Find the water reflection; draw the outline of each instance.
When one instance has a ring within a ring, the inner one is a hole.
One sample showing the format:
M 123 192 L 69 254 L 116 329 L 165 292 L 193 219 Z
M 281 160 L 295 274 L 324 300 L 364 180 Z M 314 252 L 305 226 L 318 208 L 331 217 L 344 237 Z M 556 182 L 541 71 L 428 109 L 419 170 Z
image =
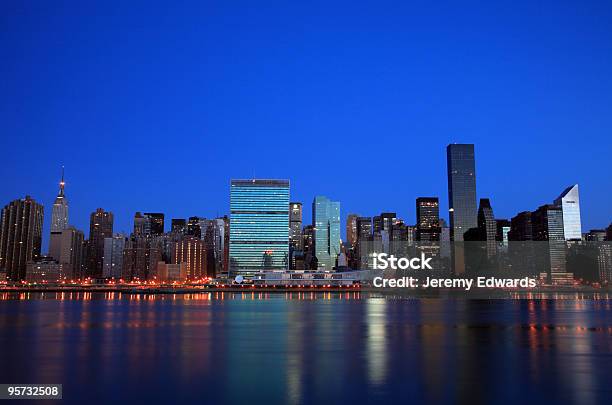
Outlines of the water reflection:
M 0 367 L 0 382 L 64 383 L 64 403 L 84 399 L 94 403 L 105 403 L 116 397 L 141 401 L 183 401 L 244 403 L 263 400 L 282 403 L 343 402 L 370 400 L 401 402 L 499 402 L 570 401 L 580 403 L 598 403 L 610 399 L 609 374 L 612 356 L 612 306 L 610 300 L 472 300 L 383 298 L 359 292 L 294 292 L 279 294 L 253 291 L 155 295 L 148 294 L 59 292 L 55 293 L 0 293 L 0 324 L 2 328 L 0 361 L 9 367 Z

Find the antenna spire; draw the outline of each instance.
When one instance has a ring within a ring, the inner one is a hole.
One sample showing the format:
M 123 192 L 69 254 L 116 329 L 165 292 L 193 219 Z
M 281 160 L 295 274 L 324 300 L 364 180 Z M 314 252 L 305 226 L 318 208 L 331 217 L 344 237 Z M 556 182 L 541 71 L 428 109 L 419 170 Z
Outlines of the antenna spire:
M 65 185 L 64 176 L 64 166 L 62 166 L 62 172 L 60 184 L 60 189 L 59 194 L 60 196 L 64 196 L 64 189 Z

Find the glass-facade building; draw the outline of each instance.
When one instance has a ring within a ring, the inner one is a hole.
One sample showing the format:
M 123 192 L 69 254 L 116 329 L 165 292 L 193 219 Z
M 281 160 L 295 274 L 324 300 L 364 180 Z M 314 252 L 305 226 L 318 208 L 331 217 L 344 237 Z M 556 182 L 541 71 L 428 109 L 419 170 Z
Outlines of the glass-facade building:
M 471 228 L 475 228 L 477 224 L 476 187 L 475 170 L 475 157 L 473 144 L 451 144 L 447 146 L 447 160 L 450 228 L 451 234 L 451 240 L 458 241 L 464 241 L 463 234 Z
M 314 249 L 318 264 L 319 269 L 329 270 L 333 269 L 336 264 L 336 260 L 340 252 L 341 247 L 340 228 L 340 202 L 332 201 L 324 196 L 316 196 L 313 202 L 312 209 L 312 216 L 314 228 Z
M 578 240 L 582 239 L 580 210 L 579 197 L 579 190 L 578 183 L 565 189 L 558 198 L 554 201 L 555 205 L 561 208 L 563 217 L 563 224 L 565 239 L 568 240 Z
M 440 235 L 439 205 L 439 201 L 437 197 L 420 197 L 416 199 L 417 235 L 417 241 L 439 241 Z
M 283 270 L 288 269 L 289 255 L 289 198 L 290 185 L 288 180 L 249 179 L 251 180 L 232 180 L 230 194 L 230 235 L 229 240 L 230 276 L 251 276 L 257 272 L 264 270 Z

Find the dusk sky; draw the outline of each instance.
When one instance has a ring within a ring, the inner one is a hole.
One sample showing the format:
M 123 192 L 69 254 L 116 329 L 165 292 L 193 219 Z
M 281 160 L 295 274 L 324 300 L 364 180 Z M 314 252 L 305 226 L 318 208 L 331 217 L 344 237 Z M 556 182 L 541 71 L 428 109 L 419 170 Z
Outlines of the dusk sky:
M 341 202 L 342 224 L 349 212 L 371 215 L 393 210 L 410 225 L 415 222 L 415 197 L 440 196 L 442 217 L 447 218 L 446 144 L 455 142 L 476 144 L 477 196 L 490 198 L 496 218 L 506 218 L 553 201 L 569 184 L 580 184 L 583 231 L 608 226 L 612 220 L 612 2 L 563 1 L 427 2 L 235 1 L 167 3 L 146 2 L 2 1 L 0 5 L 0 130 L 2 151 L 0 205 L 29 194 L 45 206 L 45 246 L 62 164 L 65 168 L 71 223 L 88 233 L 89 214 L 100 206 L 115 213 L 115 231 L 131 232 L 134 211 L 164 212 L 167 219 L 195 215 L 207 217 L 229 214 L 230 178 L 290 178 L 292 200 L 305 203 L 305 222 L 310 222 L 310 204 L 317 193 Z

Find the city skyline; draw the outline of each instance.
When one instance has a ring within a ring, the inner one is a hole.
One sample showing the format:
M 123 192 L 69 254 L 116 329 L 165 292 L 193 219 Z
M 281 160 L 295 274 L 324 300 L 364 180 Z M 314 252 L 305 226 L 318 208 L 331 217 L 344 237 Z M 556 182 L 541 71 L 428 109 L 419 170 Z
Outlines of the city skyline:
M 50 209 L 44 217 L 42 247 L 42 254 L 50 253 L 53 249 L 49 235 L 53 236 L 61 228 L 65 229 L 69 226 L 73 226 L 77 229 L 83 231 L 86 239 L 90 237 L 88 232 L 90 224 L 88 220 L 83 227 L 78 227 L 79 220 L 73 221 L 74 216 L 71 213 L 70 220 L 68 220 L 68 207 L 72 208 L 72 202 L 69 206 L 67 200 L 72 200 L 72 197 L 66 194 L 70 194 L 70 190 L 66 193 L 66 186 L 70 184 L 65 178 L 65 168 L 61 165 L 61 179 L 56 184 L 60 191 L 56 195 L 54 203 L 48 204 L 35 198 L 31 193 L 26 193 L 21 196 L 17 196 L 10 201 L 21 199 L 29 196 L 44 207 L 49 205 Z M 220 218 L 225 215 L 229 216 L 231 211 L 229 202 L 228 200 L 227 210 L 209 216 L 190 213 L 180 216 L 172 217 L 167 214 L 168 211 L 161 211 L 158 213 L 151 213 L 147 212 L 141 214 L 144 210 L 140 209 L 129 215 L 127 219 L 118 217 L 122 219 L 119 223 L 123 225 L 119 229 L 117 225 L 117 215 L 115 210 L 96 207 L 87 214 L 87 218 L 99 208 L 111 212 L 114 216 L 113 222 L 114 228 L 113 233 L 118 233 L 129 235 L 134 232 L 138 233 L 136 229 L 139 215 L 144 219 L 153 216 L 161 215 L 161 224 L 155 225 L 150 223 L 151 219 L 147 221 L 148 227 L 157 226 L 157 235 L 160 231 L 167 232 L 171 231 L 171 220 L 186 220 L 191 217 L 208 218 Z M 349 215 L 368 216 L 374 217 L 379 212 L 385 212 L 380 208 L 376 208 L 371 212 L 361 213 L 363 212 L 348 211 L 344 208 L 345 204 L 350 206 L 350 202 L 339 201 L 343 206 L 340 216 L 340 225 L 339 229 L 342 241 L 346 242 L 348 236 L 346 232 L 346 220 Z M 406 207 L 404 211 L 394 210 L 400 214 L 396 215 L 407 224 L 415 226 L 418 222 L 418 213 L 414 206 L 414 200 L 418 203 L 419 199 L 430 198 L 418 193 L 412 203 L 412 209 Z M 604 229 L 611 223 L 603 223 L 590 227 L 584 225 L 585 222 L 584 217 L 592 217 L 582 209 L 578 208 L 578 223 L 577 227 L 585 233 L 591 230 Z M 440 196 L 431 196 L 439 200 L 440 219 L 446 221 L 451 229 L 450 212 L 441 210 L 441 206 L 447 206 L 451 198 L 450 194 Z M 561 195 L 554 200 L 555 203 L 562 204 L 562 195 L 569 192 L 574 193 L 571 195 L 577 196 L 578 184 L 572 184 L 568 187 L 564 186 Z M 312 213 L 312 210 L 304 210 L 302 224 L 312 224 L 312 216 L 308 215 Z M 496 207 L 496 219 L 509 219 L 523 211 L 516 211 L 506 216 L 497 214 L 498 211 Z M 498 205 L 497 201 L 489 197 L 482 197 L 480 193 L 476 189 L 476 199 L 486 198 L 493 201 L 493 204 Z M 478 145 L 466 144 L 448 144 L 447 149 L 452 146 L 470 146 L 474 149 Z M 553 198 L 549 198 L 536 203 L 536 206 L 553 202 Z M 478 158 L 474 152 L 470 152 L 473 160 L 473 164 L 477 164 Z M 447 181 L 451 179 L 450 172 L 450 167 L 447 167 Z M 291 201 L 295 200 L 293 195 L 294 187 L 292 187 L 290 197 Z M 59 227 L 52 228 L 53 223 L 61 222 Z M 309 203 L 304 201 L 299 201 L 299 203 L 309 205 Z M 449 156 L 447 156 L 447 165 L 450 163 Z M 584 206 L 584 201 L 580 200 L 580 205 Z M 316 198 L 319 193 L 316 193 L 312 198 Z M 125 212 L 125 209 L 120 209 L 119 212 Z M 475 178 L 479 178 L 481 174 L 477 174 Z M 146 226 L 144 222 L 139 226 Z M 477 216 L 474 213 L 474 222 Z M 229 179 L 228 184 L 234 180 Z M 473 206 L 474 212 L 478 211 Z M 579 221 L 582 220 L 582 228 Z M 408 213 L 408 216 L 401 214 Z M 446 193 L 451 193 L 448 189 Z M 58 219 L 59 215 L 63 218 Z M 527 208 L 528 211 L 533 208 Z

